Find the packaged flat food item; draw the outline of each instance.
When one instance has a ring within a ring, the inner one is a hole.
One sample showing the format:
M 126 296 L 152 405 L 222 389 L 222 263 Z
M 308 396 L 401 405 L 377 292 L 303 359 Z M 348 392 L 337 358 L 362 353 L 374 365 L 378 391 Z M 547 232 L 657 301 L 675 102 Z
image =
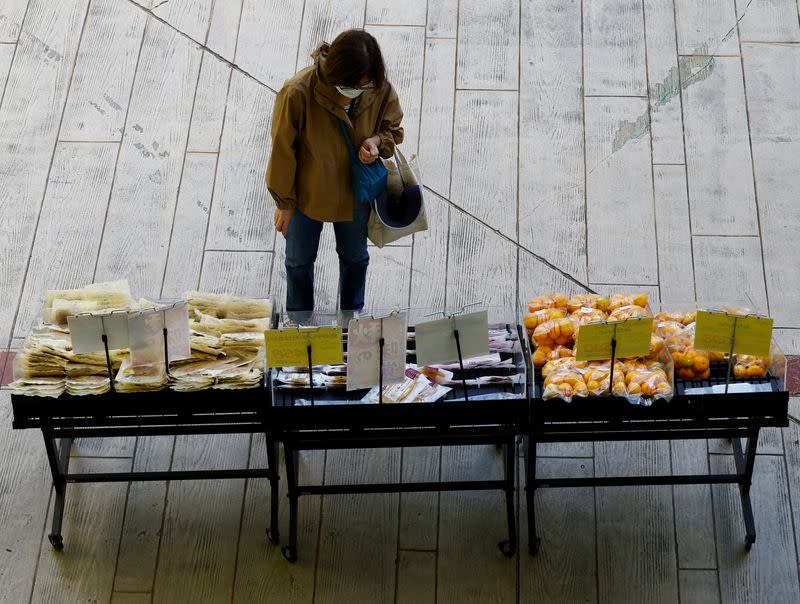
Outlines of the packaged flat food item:
M 733 373 L 736 378 L 763 377 L 767 375 L 768 369 L 771 363 L 771 357 L 760 357 L 748 355 L 737 355 L 736 359 L 736 363 L 733 368 Z
M 64 392 L 65 388 L 65 379 L 58 377 L 32 377 L 27 378 L 16 379 L 9 385 L 15 394 L 30 396 L 39 396 L 56 398 Z
M 236 297 L 229 294 L 215 294 L 206 292 L 188 291 L 182 295 L 187 300 L 190 311 L 196 310 L 206 315 L 219 319 L 228 319 L 245 320 L 270 318 L 272 314 L 272 301 L 268 299 L 253 299 Z
M 610 302 L 607 297 L 596 294 L 577 294 L 572 296 L 568 302 L 568 309 L 571 314 L 583 308 L 592 309 L 597 309 L 604 312 L 608 310 Z
M 550 320 L 567 317 L 567 310 L 563 308 L 545 308 L 526 314 L 524 318 L 524 323 L 529 336 L 532 334 L 534 329 L 540 324 Z
M 66 325 L 68 315 L 84 312 L 128 308 L 133 302 L 127 280 L 91 284 L 82 288 L 59 290 L 48 290 L 45 294 L 45 298 L 42 319 L 48 323 Z
M 547 346 L 554 348 L 559 345 L 566 346 L 572 346 L 575 341 L 576 324 L 574 320 L 569 318 L 563 318 L 547 321 L 537 326 L 532 335 L 532 338 L 536 346 Z
M 71 395 L 80 396 L 87 395 L 102 394 L 110 391 L 110 381 L 109 377 L 90 375 L 86 375 L 67 378 L 65 382 L 66 388 L 66 392 Z
M 640 293 L 631 295 L 619 294 L 615 294 L 611 296 L 609 303 L 608 311 L 612 312 L 620 307 L 634 305 L 644 308 L 648 307 L 648 298 L 646 293 Z
M 539 296 L 532 299 L 529 303 L 528 308 L 529 312 L 534 312 L 538 310 L 549 308 L 562 308 L 567 309 L 568 305 L 568 300 L 567 295 L 555 293 Z

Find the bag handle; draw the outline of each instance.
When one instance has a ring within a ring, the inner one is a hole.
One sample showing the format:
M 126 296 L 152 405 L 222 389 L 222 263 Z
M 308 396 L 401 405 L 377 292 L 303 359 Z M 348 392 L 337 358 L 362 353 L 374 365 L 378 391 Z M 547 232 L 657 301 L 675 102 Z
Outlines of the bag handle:
M 403 189 L 405 189 L 406 185 L 402 173 L 401 164 L 398 155 L 399 152 L 396 145 L 395 145 L 393 154 L 395 159 L 399 175 Z
M 350 138 L 345 124 L 343 120 L 337 118 L 339 123 L 347 146 L 351 161 L 357 160 L 357 155 L 354 147 Z

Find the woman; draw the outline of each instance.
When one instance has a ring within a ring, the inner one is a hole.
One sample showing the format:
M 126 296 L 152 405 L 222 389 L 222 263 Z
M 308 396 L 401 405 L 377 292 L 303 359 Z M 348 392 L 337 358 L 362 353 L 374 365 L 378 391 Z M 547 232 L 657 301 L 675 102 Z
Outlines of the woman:
M 369 163 L 393 156 L 395 145 L 403 141 L 403 130 L 400 125 L 403 115 L 396 92 L 386 78 L 384 63 L 379 45 L 373 36 L 361 29 L 342 32 L 330 45 L 322 43 L 312 55 L 314 64 L 298 73 L 286 82 L 276 98 L 272 121 L 272 151 L 267 172 L 267 187 L 277 206 L 274 219 L 275 228 L 286 238 L 287 313 L 311 313 L 314 305 L 313 293 L 314 269 L 323 222 L 333 222 L 340 270 L 340 308 L 344 311 L 359 311 L 363 309 L 366 274 L 369 258 L 367 247 L 367 227 L 371 204 L 354 202 L 350 173 L 350 157 L 340 122 L 344 123 L 361 162 Z

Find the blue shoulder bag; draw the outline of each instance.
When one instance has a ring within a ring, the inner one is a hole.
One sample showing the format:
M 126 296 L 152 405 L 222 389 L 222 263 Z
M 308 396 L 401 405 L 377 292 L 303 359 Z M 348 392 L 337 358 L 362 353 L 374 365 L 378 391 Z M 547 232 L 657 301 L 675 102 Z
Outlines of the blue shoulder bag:
M 370 203 L 386 191 L 388 172 L 380 158 L 369 164 L 365 164 L 360 160 L 349 136 L 345 122 L 339 120 L 350 157 L 352 185 L 354 200 L 360 203 Z

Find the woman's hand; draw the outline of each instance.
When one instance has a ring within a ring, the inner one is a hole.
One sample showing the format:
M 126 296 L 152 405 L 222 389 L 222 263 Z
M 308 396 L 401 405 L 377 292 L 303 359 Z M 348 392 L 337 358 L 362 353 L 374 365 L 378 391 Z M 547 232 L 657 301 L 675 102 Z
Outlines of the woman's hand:
M 274 216 L 274 224 L 276 231 L 280 232 L 285 238 L 289 224 L 289 223 L 292 218 L 294 211 L 293 209 L 282 209 L 276 208 Z
M 376 136 L 372 136 L 372 137 L 365 139 L 362 143 L 358 151 L 359 158 L 364 164 L 369 164 L 375 161 L 379 156 L 379 151 L 378 146 L 380 143 L 380 137 Z

